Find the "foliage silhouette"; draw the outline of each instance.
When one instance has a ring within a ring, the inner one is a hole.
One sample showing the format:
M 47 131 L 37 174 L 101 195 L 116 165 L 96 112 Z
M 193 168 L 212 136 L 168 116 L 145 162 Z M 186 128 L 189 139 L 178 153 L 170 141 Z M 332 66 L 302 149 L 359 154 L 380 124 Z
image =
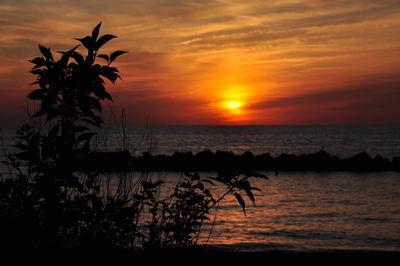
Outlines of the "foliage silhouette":
M 76 51 L 79 45 L 68 51 L 60 51 L 61 56 L 57 61 L 49 48 L 39 45 L 39 49 L 42 55 L 31 60 L 34 65 L 30 72 L 38 77 L 33 84 L 39 87 L 28 94 L 28 99 L 40 101 L 40 108 L 31 118 L 44 118 L 45 126 L 41 128 L 37 125 L 23 125 L 17 133 L 17 148 L 22 151 L 9 156 L 9 162 L 18 172 L 16 179 L 3 181 L 1 185 L 2 217 L 15 217 L 10 221 L 6 222 L 8 226 L 1 226 L 6 231 L 16 220 L 36 221 L 25 228 L 34 227 L 29 230 L 39 232 L 29 240 L 31 246 L 55 246 L 66 247 L 99 244 L 103 245 L 128 246 L 126 238 L 130 237 L 133 213 L 126 211 L 134 205 L 118 198 L 101 198 L 97 173 L 86 173 L 86 177 L 78 176 L 72 164 L 90 152 L 90 142 L 95 133 L 93 129 L 101 127 L 103 121 L 100 115 L 102 110 L 101 100 L 113 100 L 105 88 L 105 78 L 114 83 L 119 78 L 118 69 L 110 65 L 115 59 L 126 52 L 122 51 L 113 52 L 104 66 L 95 62 L 100 48 L 115 36 L 107 34 L 98 38 L 101 22 L 92 30 L 92 35 L 77 40 L 88 50 L 85 56 Z M 6 240 L 15 239 L 19 244 L 25 242 L 29 235 L 23 235 L 21 240 L 12 235 Z M 11 207 L 17 203 L 25 208 L 20 210 Z M 31 215 L 30 219 L 23 219 L 27 214 Z M 18 227 L 8 232 L 20 231 Z M 123 219 L 119 219 L 122 213 L 126 213 Z
M 28 98 L 39 102 L 40 109 L 33 115 L 31 119 L 41 119 L 43 125 L 34 122 L 22 126 L 16 134 L 18 153 L 9 154 L 7 164 L 13 168 L 17 176 L 1 179 L 0 186 L 1 245 L 9 247 L 44 248 L 48 247 L 71 248 L 124 248 L 141 247 L 148 248 L 173 247 L 187 247 L 197 245 L 203 222 L 209 219 L 211 209 L 228 195 L 234 195 L 246 215 L 246 204 L 240 192 L 245 192 L 250 200 L 255 203 L 253 191 L 259 189 L 249 185 L 249 177 L 267 177 L 255 173 L 239 172 L 226 169 L 216 177 L 202 178 L 196 173 L 185 173 L 185 179 L 176 186 L 173 193 L 164 199 L 157 199 L 163 181 L 154 182 L 147 178 L 135 183 L 129 177 L 122 177 L 113 188 L 110 183 L 104 184 L 100 173 L 93 171 L 77 172 L 74 164 L 91 153 L 90 145 L 96 129 L 102 126 L 102 100 L 113 100 L 105 87 L 105 80 L 115 83 L 120 76 L 117 68 L 110 65 L 126 51 L 115 51 L 109 55 L 98 54 L 101 47 L 117 36 L 107 34 L 99 37 L 101 22 L 92 31 L 92 35 L 77 39 L 88 53 L 84 56 L 77 51 L 79 45 L 67 51 L 60 51 L 61 56 L 57 61 L 49 48 L 39 45 L 39 49 L 42 55 L 31 60 L 34 66 L 31 72 L 38 78 L 32 84 L 40 87 L 29 93 Z M 214 186 L 215 182 L 226 186 L 226 192 L 216 200 L 207 186 Z M 105 60 L 106 64 L 97 64 L 97 58 Z
M 185 172 L 185 177 L 183 181 L 178 183 L 173 192 L 168 199 L 156 200 L 156 188 L 162 184 L 162 181 L 154 182 L 144 182 L 142 193 L 148 196 L 144 198 L 152 217 L 146 226 L 148 232 L 142 236 L 143 246 L 148 248 L 171 247 L 177 247 L 182 248 L 197 245 L 203 222 L 210 219 L 210 211 L 222 200 L 229 194 L 233 194 L 243 209 L 244 214 L 246 214 L 245 203 L 239 192 L 244 191 L 255 205 L 255 199 L 252 190 L 260 190 L 257 188 L 251 187 L 248 178 L 257 176 L 267 179 L 265 175 L 259 175 L 255 173 L 244 173 L 231 171 L 219 172 L 217 177 L 211 177 L 201 178 L 198 173 L 189 173 Z M 207 187 L 208 185 L 215 186 L 215 182 L 222 184 L 226 186 L 226 192 L 216 199 Z

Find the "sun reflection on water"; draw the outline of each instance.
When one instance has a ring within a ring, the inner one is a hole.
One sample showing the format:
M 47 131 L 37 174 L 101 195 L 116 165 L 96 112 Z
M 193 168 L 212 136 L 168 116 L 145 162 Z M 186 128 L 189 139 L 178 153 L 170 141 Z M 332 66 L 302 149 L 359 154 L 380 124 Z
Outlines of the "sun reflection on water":
M 259 187 L 262 191 L 256 193 L 256 205 L 252 206 L 248 199 L 247 216 L 244 216 L 234 197 L 228 197 L 216 211 L 217 218 L 210 239 L 207 241 L 212 221 L 205 225 L 200 240 L 200 244 L 221 245 L 228 245 L 237 249 L 249 250 L 260 249 L 275 249 L 304 250 L 327 249 L 400 250 L 395 244 L 400 241 L 400 232 L 397 227 L 400 222 L 400 212 L 395 202 L 400 202 L 400 185 L 395 173 L 364 174 L 362 179 L 355 173 L 280 173 L 280 176 L 270 176 L 270 181 L 256 180 L 254 186 Z M 214 193 L 223 193 L 222 188 L 214 188 Z

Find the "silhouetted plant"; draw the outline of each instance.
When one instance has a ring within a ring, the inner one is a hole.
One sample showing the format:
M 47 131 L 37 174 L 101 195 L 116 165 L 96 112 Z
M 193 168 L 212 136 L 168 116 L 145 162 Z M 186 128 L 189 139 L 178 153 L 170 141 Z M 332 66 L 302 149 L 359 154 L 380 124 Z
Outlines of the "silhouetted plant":
M 255 198 L 252 191 L 260 189 L 251 186 L 248 180 L 251 177 L 257 177 L 267 179 L 267 177 L 258 173 L 231 171 L 227 170 L 223 172 L 219 172 L 217 177 L 211 177 L 201 178 L 198 173 L 189 174 L 185 172 L 184 180 L 176 185 L 174 191 L 169 198 L 160 200 L 156 196 L 158 187 L 162 185 L 162 181 L 142 183 L 143 189 L 141 194 L 145 203 L 148 207 L 152 217 L 145 227 L 147 231 L 141 235 L 144 247 L 154 248 L 165 247 L 188 247 L 197 245 L 204 220 L 210 220 L 210 211 L 213 208 L 228 195 L 234 195 L 246 215 L 246 210 L 245 201 L 240 194 L 241 190 L 245 192 L 251 201 L 255 204 Z M 226 192 L 217 198 L 215 198 L 210 190 L 206 186 L 215 186 L 215 181 L 226 186 Z
M 29 210 L 22 210 L 18 213 L 35 213 L 37 222 L 35 230 L 41 232 L 40 237 L 36 238 L 35 246 L 53 245 L 60 246 L 78 246 L 91 239 L 91 242 L 104 243 L 108 241 L 110 245 L 127 246 L 126 241 L 121 239 L 131 233 L 132 217 L 133 212 L 127 212 L 132 203 L 116 198 L 101 198 L 97 184 L 97 175 L 92 173 L 83 182 L 74 169 L 74 164 L 80 157 L 85 156 L 90 152 L 90 141 L 94 133 L 92 129 L 101 127 L 103 121 L 100 116 L 102 109 L 101 100 L 113 100 L 105 88 L 105 78 L 114 83 L 120 77 L 117 68 L 110 66 L 115 59 L 126 52 L 117 50 L 110 55 L 98 55 L 99 49 L 116 36 L 108 34 L 99 37 L 101 22 L 93 30 L 91 35 L 78 39 L 88 52 L 85 56 L 76 51 L 79 45 L 68 51 L 60 51 L 61 57 L 57 61 L 48 47 L 38 46 L 42 55 L 31 60 L 34 65 L 31 73 L 37 76 L 37 80 L 32 84 L 40 86 L 27 95 L 30 99 L 40 101 L 40 110 L 34 114 L 32 118 L 44 118 L 46 127 L 38 128 L 31 125 L 23 125 L 16 135 L 19 141 L 15 146 L 22 151 L 9 156 L 9 163 L 19 172 L 14 185 L 24 182 L 26 197 L 18 197 L 24 207 L 29 202 Z M 18 189 L 2 184 L 2 211 L 8 212 L 15 201 L 15 194 Z M 107 62 L 103 65 L 96 62 L 97 57 Z M 120 219 L 121 213 L 125 213 L 124 219 Z
M 255 172 L 234 170 L 230 169 L 226 169 L 222 171 L 219 171 L 217 177 L 210 177 L 211 179 L 220 183 L 226 186 L 226 193 L 222 196 L 220 200 L 224 198 L 227 194 L 233 194 L 240 205 L 245 215 L 246 215 L 246 205 L 244 200 L 240 193 L 244 191 L 253 204 L 255 204 L 255 197 L 253 193 L 254 190 L 259 191 L 261 190 L 256 187 L 252 187 L 249 178 L 253 177 L 257 178 L 268 179 L 266 175 L 260 174 Z

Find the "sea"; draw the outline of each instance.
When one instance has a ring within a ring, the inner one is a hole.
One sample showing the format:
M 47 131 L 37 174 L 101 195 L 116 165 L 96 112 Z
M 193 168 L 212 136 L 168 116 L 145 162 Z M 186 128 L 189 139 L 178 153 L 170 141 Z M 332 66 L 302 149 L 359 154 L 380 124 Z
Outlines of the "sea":
M 252 185 L 259 188 L 254 206 L 244 193 L 247 211 L 245 215 L 233 196 L 228 196 L 211 214 L 211 221 L 206 222 L 199 240 L 200 244 L 229 250 L 254 252 L 276 250 L 301 251 L 357 250 L 368 251 L 400 251 L 400 172 L 261 172 L 268 176 L 268 180 L 254 179 Z M 133 155 L 140 155 L 144 152 L 170 155 L 176 152 L 199 152 L 205 150 L 218 151 L 230 151 L 239 154 L 249 151 L 255 154 L 269 153 L 275 156 L 285 153 L 301 155 L 322 150 L 334 155 L 344 158 L 366 151 L 370 156 L 380 155 L 389 159 L 400 156 L 400 125 L 371 125 L 271 126 L 150 126 L 109 126 L 99 132 L 93 144 L 94 150 L 105 151 L 129 150 Z M 172 189 L 183 176 L 181 172 L 156 172 L 149 174 L 150 178 L 165 180 L 167 188 Z M 7 152 L 14 150 L 10 146 L 14 141 L 15 128 L 2 128 L 3 149 Z M 217 195 L 224 193 L 223 187 L 216 186 L 209 189 Z M 217 174 L 205 172 L 201 176 L 214 176 Z M 132 178 L 137 178 L 141 173 L 132 173 Z
M 298 155 L 321 151 L 322 150 L 342 158 L 349 157 L 361 152 L 366 152 L 371 156 L 380 155 L 389 159 L 400 156 L 400 125 L 301 125 L 297 126 L 150 126 L 106 127 L 98 136 L 96 149 L 116 150 L 126 148 L 136 155 L 140 155 L 144 152 L 155 154 L 171 155 L 175 152 L 190 152 L 195 153 L 206 150 L 217 151 L 231 151 L 238 155 L 248 151 L 254 154 L 270 153 L 275 156 L 285 153 Z
M 231 151 L 238 155 L 248 151 L 256 154 L 269 153 L 275 157 L 283 153 L 299 155 L 316 152 L 323 150 L 331 154 L 344 158 L 349 157 L 361 152 L 366 152 L 371 156 L 380 155 L 389 159 L 400 156 L 400 125 L 302 125 L 288 126 L 284 125 L 276 126 L 150 126 L 106 126 L 97 132 L 92 145 L 93 150 L 106 151 L 113 151 L 128 150 L 134 155 L 140 155 L 144 152 L 149 152 L 155 155 L 161 154 L 166 155 L 171 155 L 175 152 L 190 152 L 195 153 L 206 150 L 217 151 Z M 0 127 L 0 139 L 3 149 L 12 150 L 12 145 L 16 142 L 15 137 L 17 126 Z
M 199 244 L 231 251 L 260 252 L 278 250 L 300 252 L 339 251 L 400 251 L 400 173 L 388 172 L 351 173 L 347 172 L 281 172 L 277 174 L 270 172 L 260 172 L 268 176 L 269 180 L 257 179 L 250 179 L 252 185 L 262 190 L 255 192 L 255 205 L 248 199 L 245 193 L 241 194 L 246 203 L 246 216 L 233 195 L 228 196 L 210 215 L 211 221 L 207 222 L 203 229 L 200 239 Z M 182 178 L 182 173 L 153 173 L 153 178 L 159 178 L 167 181 L 171 188 Z M 216 197 L 223 194 L 224 190 L 222 186 L 208 186 Z M 201 177 L 215 176 L 215 173 L 200 173 Z

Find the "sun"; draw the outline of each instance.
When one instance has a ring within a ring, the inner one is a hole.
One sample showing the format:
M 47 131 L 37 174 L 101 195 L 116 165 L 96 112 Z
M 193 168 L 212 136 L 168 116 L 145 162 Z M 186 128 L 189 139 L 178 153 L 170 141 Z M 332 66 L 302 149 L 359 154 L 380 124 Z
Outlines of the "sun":
M 227 101 L 225 102 L 224 103 L 225 107 L 231 109 L 237 109 L 241 107 L 242 105 L 243 104 L 239 101 Z
M 242 113 L 243 102 L 236 100 L 229 100 L 231 101 L 227 101 L 223 102 L 223 106 L 224 108 L 229 110 L 232 114 L 238 114 Z

